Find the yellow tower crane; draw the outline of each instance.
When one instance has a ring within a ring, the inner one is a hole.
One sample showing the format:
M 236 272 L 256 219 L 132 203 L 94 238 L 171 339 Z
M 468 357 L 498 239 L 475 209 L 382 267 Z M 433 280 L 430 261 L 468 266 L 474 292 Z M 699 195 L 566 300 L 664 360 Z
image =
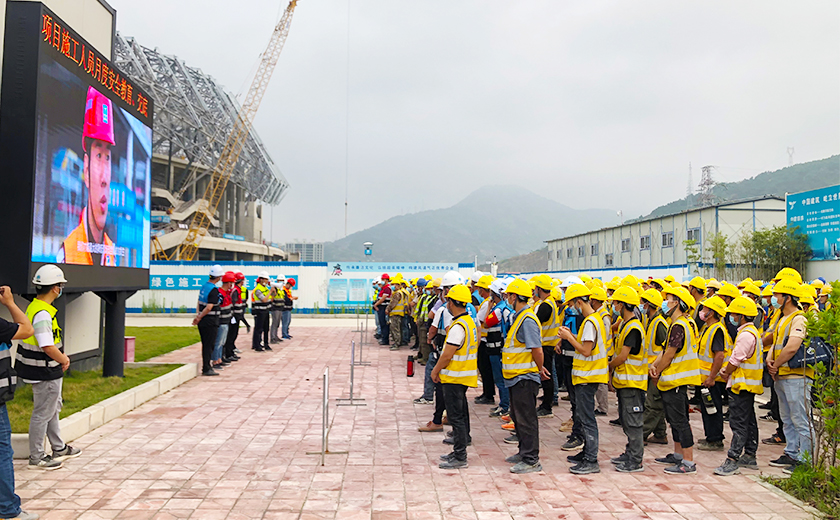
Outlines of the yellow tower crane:
M 251 128 L 255 116 L 261 102 L 289 33 L 291 23 L 297 0 L 292 0 L 275 28 L 268 45 L 262 56 L 254 78 L 231 132 L 227 139 L 203 196 L 202 202 L 194 214 L 186 237 L 177 250 L 176 259 L 190 261 L 195 258 L 202 240 L 207 233 L 211 220 L 217 209 Z

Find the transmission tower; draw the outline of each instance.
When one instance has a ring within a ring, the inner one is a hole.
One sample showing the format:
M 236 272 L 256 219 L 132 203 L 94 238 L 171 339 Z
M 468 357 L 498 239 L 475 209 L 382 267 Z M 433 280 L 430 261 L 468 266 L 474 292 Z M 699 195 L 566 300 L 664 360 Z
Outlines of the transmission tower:
M 692 204 L 693 187 L 692 166 L 690 161 L 688 172 L 688 180 L 686 196 L 686 202 L 687 208 L 685 209 L 690 209 Z
M 792 166 L 794 163 L 793 159 L 795 150 L 794 151 L 794 147 L 788 147 L 787 149 L 787 153 L 789 156 L 789 166 Z
M 702 167 L 702 171 L 701 180 L 699 186 L 699 190 L 700 194 L 699 199 L 700 207 L 706 207 L 714 204 L 714 200 L 713 189 L 716 184 L 712 176 L 712 171 L 714 166 L 708 165 Z

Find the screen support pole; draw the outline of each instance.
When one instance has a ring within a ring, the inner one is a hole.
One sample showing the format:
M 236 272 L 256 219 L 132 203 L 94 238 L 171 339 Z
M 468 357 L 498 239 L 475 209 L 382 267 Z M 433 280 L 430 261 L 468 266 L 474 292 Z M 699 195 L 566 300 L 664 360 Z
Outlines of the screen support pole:
M 124 377 L 125 312 L 126 300 L 136 291 L 104 291 L 95 293 L 105 301 L 105 315 L 103 361 L 103 377 Z

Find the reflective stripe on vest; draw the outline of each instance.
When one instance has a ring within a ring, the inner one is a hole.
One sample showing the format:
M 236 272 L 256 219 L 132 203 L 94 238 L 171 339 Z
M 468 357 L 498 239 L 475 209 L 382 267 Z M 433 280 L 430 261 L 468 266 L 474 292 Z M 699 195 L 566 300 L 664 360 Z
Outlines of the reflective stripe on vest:
M 670 337 L 675 326 L 679 324 L 685 330 L 683 345 L 669 365 L 661 374 L 657 385 L 660 391 L 666 391 L 676 387 L 688 385 L 697 386 L 702 385 L 702 376 L 699 365 L 698 351 L 698 342 L 696 328 L 691 325 L 695 322 L 685 315 L 681 315 L 670 327 L 668 333 L 669 341 L 665 344 L 670 346 Z
M 775 331 L 778 325 L 779 320 L 781 316 L 781 310 L 775 309 L 769 318 L 769 322 L 767 327 L 765 331 L 765 335 L 768 333 L 774 337 Z M 763 351 L 766 353 L 773 348 L 772 342 L 768 345 L 763 347 Z
M 761 343 L 761 337 L 757 328 L 752 323 L 748 324 L 738 332 L 738 336 L 745 334 L 753 334 L 757 343 L 753 353 L 739 365 L 731 375 L 733 383 L 730 389 L 735 393 L 739 393 L 745 391 L 759 395 L 763 394 L 763 384 L 762 379 L 764 366 L 763 361 L 763 352 L 761 348 L 758 348 Z
M 701 372 L 704 378 L 710 375 L 712 366 L 714 362 L 714 354 L 712 351 L 712 345 L 716 332 L 721 331 L 724 343 L 724 358 L 722 366 L 725 366 L 731 355 L 733 345 L 728 332 L 721 321 L 710 326 L 704 324 L 701 334 L 698 351 L 698 356 Z M 722 382 L 726 381 L 718 375 L 715 381 Z
M 401 316 L 405 314 L 405 300 L 406 296 L 405 291 L 401 289 L 393 293 L 392 297 L 394 304 L 390 312 L 390 316 L 391 315 Z
M 549 297 L 546 300 L 540 301 L 535 304 L 535 308 L 539 309 L 539 305 L 546 304 L 551 308 L 551 314 L 547 322 L 543 324 L 541 322 L 541 330 L 542 346 L 555 346 L 559 344 L 560 340 L 559 336 L 558 336 L 560 325 L 558 321 L 558 312 L 556 304 L 553 298 Z
M 252 311 L 268 311 L 271 305 L 270 294 L 270 290 L 265 286 L 261 284 L 257 284 L 251 294 Z M 264 302 L 260 300 L 257 296 L 258 291 L 262 293 L 264 296 L 269 297 L 269 301 Z
M 653 319 L 649 321 L 646 327 L 645 342 L 645 347 L 648 357 L 648 361 L 649 365 L 654 363 L 657 357 L 661 354 L 663 350 L 662 346 L 655 345 L 656 331 L 660 324 L 664 326 L 667 331 L 668 325 L 664 318 L 657 312 Z
M 623 364 L 616 366 L 613 372 L 612 384 L 616 388 L 636 388 L 647 391 L 648 365 L 648 360 L 644 344 L 644 330 L 640 321 L 634 317 L 631 320 L 623 325 L 619 334 L 618 338 L 616 351 L 619 352 L 618 348 L 623 349 L 627 336 L 634 330 L 638 332 L 642 342 L 639 353 L 634 355 L 631 353 Z
M 581 325 L 577 335 L 578 342 L 583 343 L 582 338 L 587 321 L 596 326 L 596 338 L 594 346 L 589 356 L 584 356 L 575 350 L 572 371 L 572 381 L 573 385 L 592 383 L 607 383 L 609 379 L 609 371 L 605 340 L 606 335 L 603 322 L 600 315 L 596 312 L 586 317 Z
M 615 352 L 614 349 L 614 343 L 611 328 L 606 325 L 608 324 L 604 323 L 605 337 L 605 344 L 607 349 L 607 353 L 608 359 L 613 357 Z M 605 304 L 601 304 L 603 305 L 596 311 L 601 317 L 602 323 L 604 322 L 604 318 L 609 318 L 611 321 L 611 314 Z
M 525 319 L 533 319 L 538 327 L 540 323 L 535 313 L 530 309 L 523 309 L 516 318 L 509 331 L 502 350 L 502 370 L 504 379 L 512 379 L 520 375 L 531 373 L 537 373 L 538 369 L 530 349 L 525 343 L 519 341 L 516 336 Z
M 789 337 L 792 324 L 793 318 L 800 315 L 804 315 L 803 311 L 799 310 L 788 316 L 784 316 L 780 318 L 774 331 L 773 342 L 773 360 L 777 359 L 780 355 L 784 345 Z M 814 379 L 814 372 L 813 368 L 803 368 L 791 369 L 786 362 L 778 368 L 778 376 L 789 376 L 793 375 L 806 376 L 810 378 Z
M 474 321 L 468 314 L 464 314 L 453 321 L 448 330 L 451 331 L 453 326 L 459 325 L 465 329 L 464 341 L 455 353 L 445 369 L 440 370 L 440 377 L 441 383 L 450 384 L 458 384 L 470 387 L 477 387 L 477 360 L 478 342 L 476 325 Z M 447 340 L 450 335 L 447 331 Z

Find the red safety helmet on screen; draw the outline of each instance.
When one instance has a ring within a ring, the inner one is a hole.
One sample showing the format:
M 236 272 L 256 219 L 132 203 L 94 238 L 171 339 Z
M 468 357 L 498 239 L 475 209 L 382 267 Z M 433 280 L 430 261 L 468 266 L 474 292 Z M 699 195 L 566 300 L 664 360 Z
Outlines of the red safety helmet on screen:
M 287 283 L 291 286 L 289 287 L 293 287 L 297 284 L 296 283 L 295 279 L 291 278 L 290 277 L 287 281 Z
M 92 87 L 89 86 L 85 108 L 83 132 L 83 149 L 87 152 L 85 138 L 97 139 L 115 145 L 114 135 L 113 112 L 111 100 L 100 93 Z
M 222 280 L 223 283 L 231 282 L 235 282 L 236 280 L 236 275 L 232 271 L 228 271 L 223 275 Z

